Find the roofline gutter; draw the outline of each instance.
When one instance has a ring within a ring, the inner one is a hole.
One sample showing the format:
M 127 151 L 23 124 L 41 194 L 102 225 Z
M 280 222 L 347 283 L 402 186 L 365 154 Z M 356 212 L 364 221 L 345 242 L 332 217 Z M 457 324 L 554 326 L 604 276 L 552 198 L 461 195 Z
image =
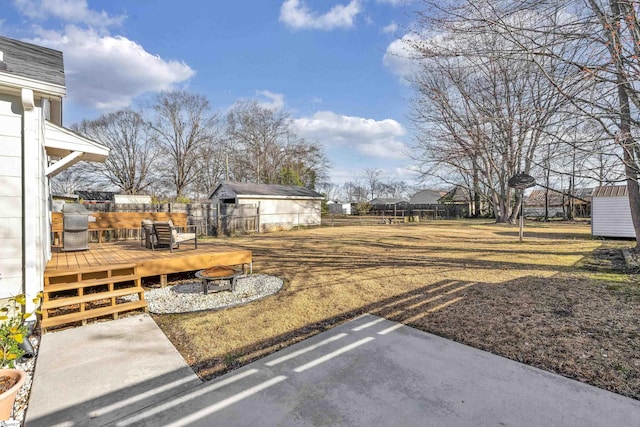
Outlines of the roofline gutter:
M 47 83 L 33 79 L 13 75 L 6 73 L 0 72 L 0 85 L 6 86 L 15 89 L 20 92 L 23 88 L 30 89 L 35 92 L 62 97 L 66 96 L 66 87 L 62 85 Z

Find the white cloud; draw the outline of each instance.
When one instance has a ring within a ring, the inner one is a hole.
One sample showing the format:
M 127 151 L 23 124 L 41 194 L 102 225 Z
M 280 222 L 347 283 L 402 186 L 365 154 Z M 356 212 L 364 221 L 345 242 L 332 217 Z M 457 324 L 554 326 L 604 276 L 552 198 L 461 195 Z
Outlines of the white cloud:
M 44 20 L 51 18 L 57 18 L 69 23 L 81 23 L 96 28 L 105 28 L 116 25 L 121 25 L 127 17 L 124 15 L 110 16 L 104 11 L 95 11 L 90 9 L 86 0 L 14 0 L 14 3 L 20 12 L 31 19 Z
M 309 10 L 308 6 L 302 0 L 285 0 L 281 7 L 279 20 L 294 30 L 301 29 L 311 29 L 330 30 L 338 28 L 349 28 L 353 27 L 355 18 L 361 10 L 360 4 L 359 0 L 352 0 L 346 5 L 335 5 L 327 12 L 323 14 L 319 14 Z
M 279 110 L 283 108 L 285 104 L 284 101 L 284 94 L 274 93 L 267 90 L 261 91 L 256 91 L 256 95 L 260 96 L 268 100 L 264 100 L 257 102 L 261 107 L 270 109 L 271 110 Z
M 390 24 L 384 27 L 383 26 L 382 32 L 385 33 L 389 34 L 393 34 L 399 29 L 398 24 L 393 21 Z
M 405 159 L 407 150 L 405 145 L 399 138 L 405 135 L 405 130 L 400 123 L 392 119 L 376 120 L 357 117 L 340 115 L 330 111 L 320 111 L 309 117 L 305 117 L 294 120 L 297 134 L 304 138 L 321 142 L 328 148 L 353 149 L 361 155 L 385 159 Z
M 420 38 L 415 34 L 405 34 L 401 39 L 395 40 L 391 43 L 388 46 L 383 57 L 383 64 L 393 73 L 400 77 L 401 81 L 406 82 L 414 75 L 417 70 L 418 64 L 416 57 L 416 53 L 410 45 L 410 43 L 416 41 Z
M 98 11 L 90 8 L 87 0 L 12 0 L 18 11 L 30 22 L 33 36 L 27 41 L 63 51 L 64 56 L 66 84 L 70 100 L 79 105 L 100 110 L 112 110 L 129 106 L 134 98 L 145 93 L 171 89 L 195 75 L 195 71 L 183 62 L 163 59 L 146 51 L 141 45 L 123 36 L 110 34 L 109 28 L 123 24 L 127 15 L 111 15 L 104 11 Z M 61 24 L 66 26 L 61 30 L 52 30 L 50 26 L 55 25 L 57 29 Z
M 93 29 L 83 29 L 70 25 L 62 32 L 41 29 L 37 30 L 37 36 L 31 42 L 63 51 L 65 64 L 65 75 L 70 99 L 81 105 L 102 110 L 112 110 L 129 106 L 134 98 L 144 93 L 171 89 L 174 85 L 185 81 L 195 75 L 195 71 L 183 62 L 163 59 L 146 51 L 142 46 L 133 41 L 121 36 L 103 36 Z
M 394 6 L 399 6 L 411 3 L 414 1 L 412 0 L 377 0 L 378 3 L 388 4 Z

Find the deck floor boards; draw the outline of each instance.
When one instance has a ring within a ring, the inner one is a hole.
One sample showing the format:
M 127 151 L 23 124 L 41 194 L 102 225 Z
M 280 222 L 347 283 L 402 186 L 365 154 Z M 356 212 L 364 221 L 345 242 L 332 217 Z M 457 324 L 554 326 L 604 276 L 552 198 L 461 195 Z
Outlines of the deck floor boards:
M 149 277 L 197 270 L 217 266 L 251 265 L 252 259 L 251 251 L 238 249 L 222 246 L 216 243 L 198 242 L 198 250 L 187 243 L 182 245 L 172 253 L 167 249 L 153 251 L 142 246 L 139 241 L 127 241 L 110 243 L 94 243 L 90 244 L 89 250 L 82 251 L 64 252 L 57 248 L 53 248 L 52 258 L 47 264 L 45 271 L 45 276 L 75 270 L 80 270 L 99 267 L 108 267 L 120 264 L 137 264 L 138 274 L 142 277 Z

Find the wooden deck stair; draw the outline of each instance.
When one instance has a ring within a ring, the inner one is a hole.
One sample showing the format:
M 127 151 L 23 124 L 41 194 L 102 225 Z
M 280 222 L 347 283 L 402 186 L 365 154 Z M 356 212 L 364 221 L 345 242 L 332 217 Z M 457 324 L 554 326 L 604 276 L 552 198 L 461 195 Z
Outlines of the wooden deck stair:
M 119 313 L 140 309 L 147 310 L 147 303 L 144 299 L 144 291 L 141 285 L 141 276 L 137 274 L 137 264 L 116 264 L 107 266 L 91 267 L 84 267 L 80 269 L 49 271 L 45 272 L 42 308 L 42 319 L 41 326 L 44 332 L 51 327 L 79 323 L 86 324 L 87 320 L 107 316 L 117 319 Z M 119 298 L 130 295 L 138 295 L 138 301 L 123 301 Z

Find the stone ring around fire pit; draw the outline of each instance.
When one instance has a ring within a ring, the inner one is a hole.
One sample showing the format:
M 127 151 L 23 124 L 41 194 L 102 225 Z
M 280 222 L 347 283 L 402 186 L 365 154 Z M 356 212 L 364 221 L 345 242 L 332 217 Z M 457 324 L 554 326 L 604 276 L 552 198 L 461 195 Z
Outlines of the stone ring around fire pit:
M 241 273 L 229 267 L 218 266 L 198 271 L 195 274 L 196 278 L 201 279 L 204 293 L 206 296 L 211 288 L 212 291 L 218 292 L 219 291 L 226 290 L 235 291 L 237 278 Z M 210 287 L 210 282 L 214 284 Z

